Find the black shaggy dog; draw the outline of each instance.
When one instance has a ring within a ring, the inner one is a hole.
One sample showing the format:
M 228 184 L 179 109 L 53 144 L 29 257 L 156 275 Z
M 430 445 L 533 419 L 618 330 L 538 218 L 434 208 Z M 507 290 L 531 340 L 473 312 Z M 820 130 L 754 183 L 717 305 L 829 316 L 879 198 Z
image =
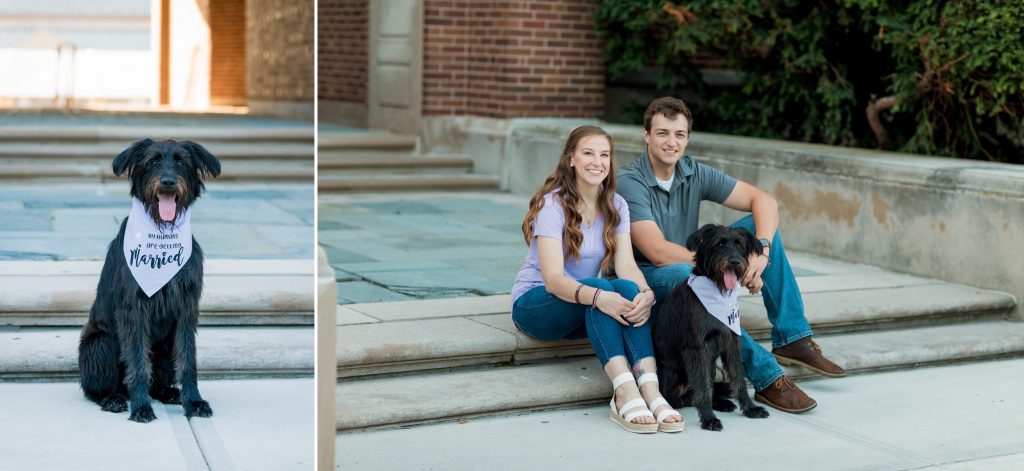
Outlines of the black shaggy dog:
M 122 412 L 131 407 L 129 420 L 146 423 L 155 419 L 151 398 L 167 403 L 182 404 L 187 417 L 210 417 L 213 411 L 198 391 L 195 341 L 203 276 L 203 256 L 199 245 L 192 238 L 192 255 L 168 283 L 150 297 L 146 295 L 131 273 L 122 248 L 127 222 L 127 217 L 109 248 L 99 281 L 96 298 L 80 337 L 79 352 L 80 384 L 87 398 L 99 404 L 104 411 Z M 112 165 L 115 175 L 127 174 L 131 183 L 130 194 L 142 202 L 148 214 L 158 226 L 172 220 L 192 205 L 204 190 L 203 178 L 220 174 L 219 160 L 201 146 L 190 141 L 154 141 L 146 139 L 135 143 L 116 157 Z
M 652 327 L 661 393 L 676 409 L 688 403 L 697 407 L 702 429 L 720 431 L 724 427 L 712 410 L 733 411 L 736 407 L 724 397 L 730 389 L 737 395 L 743 415 L 752 418 L 768 418 L 768 412 L 762 407 L 755 406 L 746 391 L 743 366 L 740 355 L 740 336 L 710 314 L 689 284 L 684 281 L 664 301 Z M 687 238 L 686 247 L 695 253 L 694 275 L 708 277 L 719 291 L 739 288 L 738 282 L 746 273 L 749 255 L 762 251 L 762 245 L 754 236 L 744 229 L 708 224 Z M 715 385 L 714 395 L 712 385 L 716 362 L 720 356 L 729 379 L 729 386 Z

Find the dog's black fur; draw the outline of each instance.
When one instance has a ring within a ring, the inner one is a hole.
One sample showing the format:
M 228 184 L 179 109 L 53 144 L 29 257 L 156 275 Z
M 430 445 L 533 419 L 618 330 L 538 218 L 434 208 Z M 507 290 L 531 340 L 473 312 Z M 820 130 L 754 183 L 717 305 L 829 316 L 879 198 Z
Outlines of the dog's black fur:
M 88 320 L 82 330 L 79 347 L 80 383 L 86 397 L 100 405 L 104 411 L 122 412 L 130 408 L 130 420 L 144 423 L 156 419 L 151 403 L 151 397 L 165 403 L 182 404 L 187 417 L 210 417 L 213 411 L 198 391 L 195 342 L 203 275 L 203 253 L 194 238 L 192 255 L 176 275 L 152 297 L 147 297 L 132 276 L 122 250 L 127 217 L 114 240 L 110 244 Z M 194 203 L 204 190 L 203 178 L 220 174 L 219 160 L 201 146 L 190 141 L 154 141 L 146 139 L 135 143 L 116 157 L 112 164 L 115 175 L 127 174 L 131 183 L 131 195 L 141 200 L 152 218 L 159 223 L 158 194 L 174 194 L 176 201 L 176 216 Z
M 740 337 L 710 314 L 687 283 L 679 284 L 663 302 L 659 313 L 653 319 L 652 332 L 662 395 L 677 409 L 687 402 L 697 407 L 702 429 L 722 431 L 722 424 L 712 409 L 727 412 L 734 410 L 735 406 L 725 398 L 731 391 L 738 398 L 743 415 L 752 418 L 765 418 L 769 413 L 762 407 L 755 406 L 746 391 L 743 366 L 740 355 Z M 707 224 L 690 236 L 686 242 L 686 247 L 695 253 L 694 274 L 712 279 L 720 290 L 725 290 L 724 279 L 727 272 L 732 271 L 740 281 L 747 269 L 748 257 L 763 250 L 760 242 L 746 230 L 717 225 Z M 712 385 L 716 362 L 720 356 L 729 379 L 729 385 Z M 742 286 L 738 281 L 736 290 Z

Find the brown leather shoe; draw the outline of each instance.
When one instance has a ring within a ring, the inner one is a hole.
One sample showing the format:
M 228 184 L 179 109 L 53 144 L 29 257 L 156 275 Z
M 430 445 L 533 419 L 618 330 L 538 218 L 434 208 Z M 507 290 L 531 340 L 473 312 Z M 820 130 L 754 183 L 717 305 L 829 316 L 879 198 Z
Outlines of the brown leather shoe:
M 771 385 L 764 389 L 755 393 L 754 399 L 769 406 L 782 411 L 792 413 L 802 413 L 810 410 L 816 407 L 817 403 L 789 380 L 786 376 L 782 376 Z
M 820 346 L 809 337 L 804 337 L 780 348 L 773 348 L 772 352 L 780 365 L 798 365 L 825 376 L 834 378 L 848 375 L 844 369 L 822 355 Z

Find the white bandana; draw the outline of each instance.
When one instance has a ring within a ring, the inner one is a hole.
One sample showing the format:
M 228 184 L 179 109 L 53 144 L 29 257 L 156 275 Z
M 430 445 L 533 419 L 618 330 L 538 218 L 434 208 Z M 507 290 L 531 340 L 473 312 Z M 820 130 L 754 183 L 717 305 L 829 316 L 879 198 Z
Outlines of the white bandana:
M 123 249 L 125 259 L 134 278 L 142 290 L 150 297 L 158 291 L 172 279 L 192 255 L 192 232 L 190 220 L 191 207 L 187 209 L 175 219 L 174 224 L 164 223 L 159 226 L 155 223 L 142 202 L 136 198 L 132 198 L 132 208 L 128 218 L 124 236 Z
M 738 289 L 728 290 L 723 293 L 710 278 L 691 274 L 686 282 L 693 290 L 708 312 L 738 335 L 740 334 L 740 318 L 738 310 Z

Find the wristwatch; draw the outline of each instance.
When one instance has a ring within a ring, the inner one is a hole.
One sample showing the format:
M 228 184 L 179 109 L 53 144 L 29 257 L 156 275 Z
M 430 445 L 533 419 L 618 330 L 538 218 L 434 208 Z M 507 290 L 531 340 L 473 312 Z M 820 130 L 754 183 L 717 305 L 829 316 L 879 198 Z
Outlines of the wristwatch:
M 772 244 L 770 240 L 765 238 L 762 238 L 758 241 L 762 244 L 763 248 L 770 248 Z

